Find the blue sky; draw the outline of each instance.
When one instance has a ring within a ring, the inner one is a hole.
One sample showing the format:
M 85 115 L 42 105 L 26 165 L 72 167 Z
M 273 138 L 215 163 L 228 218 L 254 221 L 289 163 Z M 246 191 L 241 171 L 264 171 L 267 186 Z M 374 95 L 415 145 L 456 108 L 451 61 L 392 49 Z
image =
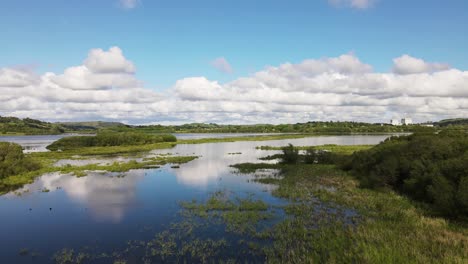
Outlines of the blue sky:
M 352 52 L 364 62 L 372 65 L 376 71 L 385 72 L 391 70 L 393 58 L 406 54 L 429 61 L 445 62 L 458 69 L 468 69 L 468 1 L 460 0 L 441 1 L 431 0 L 377 0 L 371 7 L 363 9 L 332 5 L 327 0 L 305 1 L 245 0 L 229 1 L 209 0 L 187 1 L 158 1 L 140 0 L 135 8 L 123 8 L 117 0 L 81 1 L 47 0 L 41 1 L 16 0 L 12 1 L 2 1 L 0 11 L 0 24 L 2 28 L 2 40 L 0 44 L 0 67 L 10 67 L 20 65 L 36 65 L 39 72 L 51 71 L 60 73 L 67 67 L 81 64 L 89 49 L 119 46 L 127 57 L 137 66 L 137 76 L 148 87 L 158 90 L 162 90 L 172 86 L 179 79 L 190 76 L 202 76 L 222 82 L 230 81 L 242 76 L 247 76 L 262 69 L 267 65 L 279 65 L 286 62 L 297 63 L 309 58 L 333 57 Z M 229 75 L 213 68 L 210 62 L 218 57 L 225 57 L 235 71 Z
M 433 0 L 288 0 L 239 0 L 235 1 L 207 0 L 188 1 L 174 0 L 84 0 L 80 1 L 52 0 L 26 0 L 0 1 L 0 35 L 0 115 L 36 118 L 51 121 L 78 121 L 101 120 L 123 121 L 134 124 L 167 124 L 201 122 L 244 124 L 249 123 L 292 123 L 316 120 L 345 120 L 387 123 L 391 118 L 411 117 L 417 122 L 468 116 L 468 0 L 437 1 Z

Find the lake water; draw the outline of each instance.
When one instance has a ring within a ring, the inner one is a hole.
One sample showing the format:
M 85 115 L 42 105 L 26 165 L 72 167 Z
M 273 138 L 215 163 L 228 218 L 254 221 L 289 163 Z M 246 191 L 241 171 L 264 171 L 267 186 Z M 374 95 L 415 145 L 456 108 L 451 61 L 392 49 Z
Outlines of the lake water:
M 179 201 L 206 200 L 210 193 L 221 190 L 226 190 L 238 196 L 252 195 L 271 204 L 284 204 L 284 201 L 271 195 L 274 186 L 247 181 L 253 176 L 238 175 L 229 165 L 245 162 L 259 162 L 258 158 L 279 152 L 258 150 L 254 147 L 265 145 L 274 146 L 283 146 L 291 143 L 298 146 L 307 145 L 339 144 L 344 145 L 367 144 L 377 144 L 389 136 L 352 135 L 354 136 L 320 136 L 308 138 L 264 141 L 194 144 L 180 144 L 171 149 L 154 150 L 149 155 L 156 155 L 170 153 L 176 155 L 196 155 L 201 157 L 177 168 L 167 165 L 158 169 L 136 170 L 125 173 L 90 172 L 88 176 L 79 178 L 74 176 L 55 173 L 43 175 L 33 183 L 14 193 L 9 193 L 0 197 L 0 209 L 2 241 L 0 247 L 0 263 L 50 263 L 52 254 L 63 248 L 88 249 L 110 252 L 114 249 L 123 249 L 129 240 L 141 240 L 150 239 L 157 232 L 166 229 L 168 224 L 178 219 Z M 28 249 L 29 254 L 22 257 L 19 253 L 23 249 Z M 47 140 L 53 138 L 58 136 L 47 136 Z M 45 137 L 39 140 L 45 143 Z M 45 188 L 50 192 L 42 192 Z M 33 258 L 31 252 L 37 255 Z
M 13 142 L 19 144 L 23 147 L 25 153 L 35 152 L 39 152 L 48 151 L 46 147 L 55 141 L 61 138 L 69 136 L 76 136 L 79 134 L 63 134 L 61 135 L 42 135 L 20 136 L 0 136 L 0 141 L 9 142 Z M 264 134 L 254 133 L 181 133 L 176 133 L 175 136 L 179 139 L 191 139 L 214 138 L 239 137 L 257 136 L 264 135 L 273 135 L 268 133 Z M 90 136 L 87 134 L 83 136 Z
M 17 143 L 23 147 L 25 153 L 35 152 L 39 152 L 48 151 L 46 147 L 55 141 L 61 138 L 69 136 L 76 136 L 79 134 L 62 134 L 60 135 L 42 135 L 20 136 L 0 136 L 0 141 Z

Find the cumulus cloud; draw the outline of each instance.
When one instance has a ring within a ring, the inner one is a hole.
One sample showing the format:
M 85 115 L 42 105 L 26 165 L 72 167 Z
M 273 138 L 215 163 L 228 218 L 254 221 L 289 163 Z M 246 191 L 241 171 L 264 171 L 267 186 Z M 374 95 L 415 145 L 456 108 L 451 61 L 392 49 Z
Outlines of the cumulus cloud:
M 374 4 L 376 0 L 328 0 L 329 3 L 334 6 L 339 7 L 349 7 L 359 9 L 366 9 L 370 7 Z
M 101 49 L 93 49 L 89 52 L 88 57 L 85 61 L 84 64 L 89 70 L 95 73 L 134 73 L 136 69 L 133 63 L 125 58 L 122 51 L 119 47 L 111 47 L 108 52 Z
M 231 66 L 227 60 L 223 57 L 218 57 L 220 58 L 217 58 L 211 62 L 212 66 L 214 67 L 218 70 L 224 73 L 232 73 L 233 71 L 232 67 Z
M 140 0 L 119 0 L 119 5 L 123 8 L 128 9 L 132 9 L 136 7 L 140 4 Z
M 34 83 L 36 78 L 30 72 L 7 68 L 0 68 L 0 87 L 22 87 Z
M 308 59 L 298 63 L 285 63 L 281 65 L 268 67 L 251 75 L 224 84 L 203 76 L 183 78 L 175 82 L 174 86 L 161 93 L 146 88 L 135 76 L 136 69 L 133 63 L 127 60 L 119 48 L 115 47 L 106 51 L 98 49 L 91 50 L 82 65 L 73 66 L 58 74 L 49 72 L 39 76 L 31 72 L 6 68 L 0 69 L 0 114 L 43 119 L 52 121 L 79 120 L 123 120 L 134 124 L 155 123 L 174 124 L 198 122 L 233 123 L 291 123 L 315 120 L 349 120 L 375 122 L 384 122 L 393 117 L 407 113 L 417 121 L 435 120 L 450 117 L 468 116 L 468 72 L 439 65 L 405 55 L 395 59 L 393 72 L 375 72 L 371 65 L 364 63 L 355 54 L 346 54 L 332 58 Z
M 393 72 L 397 74 L 409 74 L 424 73 L 428 73 L 446 70 L 450 68 L 449 64 L 437 63 L 433 63 L 425 62 L 424 60 L 412 57 L 408 55 L 404 55 L 393 60 L 394 64 L 393 68 Z

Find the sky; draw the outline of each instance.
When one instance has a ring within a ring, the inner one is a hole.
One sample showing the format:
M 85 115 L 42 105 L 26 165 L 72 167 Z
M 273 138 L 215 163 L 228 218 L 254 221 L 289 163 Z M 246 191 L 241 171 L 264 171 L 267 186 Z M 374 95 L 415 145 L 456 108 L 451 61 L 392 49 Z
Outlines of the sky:
M 176 124 L 198 122 L 242 124 L 265 123 L 293 123 L 319 120 L 385 122 L 392 118 L 411 117 L 418 122 L 468 116 L 468 2 L 463 0 L 440 1 L 430 0 L 303 0 L 278 1 L 274 0 L 238 1 L 202 0 L 197 1 L 131 0 L 70 1 L 58 0 L 0 0 L 0 115 L 36 118 L 49 121 L 80 121 L 99 120 L 120 121 L 132 124 Z

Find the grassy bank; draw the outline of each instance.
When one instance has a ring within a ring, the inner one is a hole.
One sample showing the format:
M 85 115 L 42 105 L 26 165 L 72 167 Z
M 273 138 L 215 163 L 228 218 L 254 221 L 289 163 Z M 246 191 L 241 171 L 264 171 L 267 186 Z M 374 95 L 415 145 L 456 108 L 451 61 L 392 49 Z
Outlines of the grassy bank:
M 287 199 L 292 202 L 286 211 L 292 217 L 273 227 L 269 234 L 273 240 L 273 249 L 265 251 L 268 259 L 280 262 L 301 263 L 305 262 L 360 263 L 463 263 L 468 257 L 468 230 L 465 224 L 451 222 L 442 218 L 429 217 L 426 211 L 407 199 L 391 191 L 379 191 L 358 188 L 358 182 L 351 176 L 332 165 L 295 164 L 297 165 L 276 165 L 283 177 L 274 179 L 278 186 L 273 195 Z M 321 203 L 331 204 L 343 212 L 345 208 L 355 210 L 359 216 L 357 223 L 347 222 L 346 218 L 335 216 L 329 218 L 319 219 L 310 216 Z M 272 164 L 258 164 L 254 167 L 250 164 L 240 164 L 235 166 L 243 172 L 253 172 L 263 168 L 272 169 Z M 318 224 L 319 228 L 309 228 Z

